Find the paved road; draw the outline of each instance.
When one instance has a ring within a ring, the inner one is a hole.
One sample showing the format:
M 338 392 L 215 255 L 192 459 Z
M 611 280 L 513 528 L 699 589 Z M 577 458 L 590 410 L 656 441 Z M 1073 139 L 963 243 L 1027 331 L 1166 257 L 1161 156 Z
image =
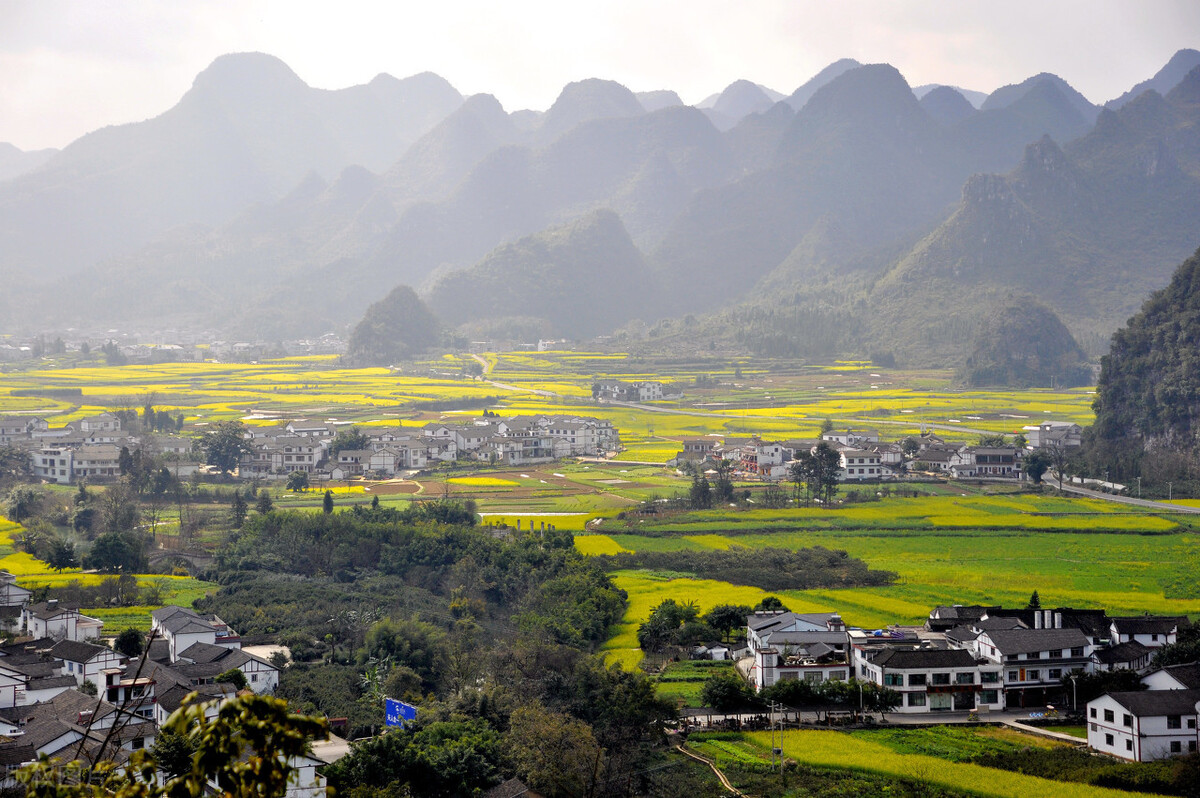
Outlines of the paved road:
M 1087 497 L 1167 512 L 1190 514 L 1200 514 L 1200 508 L 1170 503 L 1159 502 L 1101 492 L 1092 490 L 1064 482 L 1062 486 L 1062 491 Z M 1057 480 L 1052 478 L 1044 480 L 1047 484 L 1057 487 Z

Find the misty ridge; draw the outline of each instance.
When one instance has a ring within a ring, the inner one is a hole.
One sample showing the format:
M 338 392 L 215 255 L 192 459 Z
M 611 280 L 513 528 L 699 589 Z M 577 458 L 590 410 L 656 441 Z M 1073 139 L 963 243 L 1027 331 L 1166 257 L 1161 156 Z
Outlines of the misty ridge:
M 668 88 L 638 94 L 615 82 L 592 78 L 567 85 L 549 110 L 508 112 L 489 94 L 465 97 L 445 80 L 429 73 L 331 91 L 310 88 L 274 56 L 238 53 L 216 59 L 175 106 L 151 120 L 96 130 L 59 151 L 24 152 L 0 143 L 0 266 L 10 286 L 0 297 L 0 329 L 10 333 L 119 328 L 123 331 L 189 330 L 264 341 L 350 330 L 399 285 L 417 290 L 401 307 L 452 335 L 501 340 L 613 336 L 626 347 L 645 341 L 665 349 L 732 349 L 793 358 L 880 352 L 909 365 L 962 365 L 996 330 L 1001 308 L 1036 307 L 1037 324 L 1009 325 L 1034 343 L 1049 335 L 1056 351 L 1098 355 L 1113 333 L 1200 243 L 1200 51 L 1182 50 L 1157 73 L 1102 107 L 1093 105 L 1060 76 L 1041 74 L 986 95 L 942 84 L 911 87 L 893 66 L 838 60 L 787 95 L 741 79 L 693 107 Z M 397 334 L 378 308 L 371 324 Z

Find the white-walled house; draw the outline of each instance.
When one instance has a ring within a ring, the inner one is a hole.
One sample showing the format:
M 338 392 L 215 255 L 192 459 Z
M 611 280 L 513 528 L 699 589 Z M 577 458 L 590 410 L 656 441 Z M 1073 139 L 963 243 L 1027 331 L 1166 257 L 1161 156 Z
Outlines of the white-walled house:
M 225 622 L 215 615 L 202 616 L 189 609 L 176 606 L 167 606 L 151 612 L 151 632 L 167 642 L 169 660 L 176 661 L 180 653 L 196 643 L 202 643 L 234 649 L 241 649 L 240 637 Z
M 64 672 L 75 679 L 77 685 L 82 686 L 84 682 L 90 682 L 97 688 L 97 694 L 102 694 L 108 684 L 104 671 L 121 667 L 127 658 L 107 647 L 85 642 L 78 642 L 70 640 L 61 640 L 48 651 L 51 657 L 62 664 Z
M 1142 677 L 1141 682 L 1147 686 L 1149 690 L 1177 690 L 1200 689 L 1200 663 L 1189 663 L 1177 665 L 1167 666 L 1148 673 Z
M 84 641 L 99 639 L 103 625 L 103 621 L 83 615 L 76 609 L 62 605 L 56 600 L 52 599 L 45 602 L 26 605 L 22 612 L 21 626 L 34 638 L 52 638 L 58 640 Z
M 1200 717 L 1200 690 L 1146 690 L 1148 691 L 1108 693 L 1087 704 L 1088 746 L 1094 750 L 1127 760 L 1145 762 L 1197 751 L 1197 722 Z
M 273 694 L 279 683 L 279 670 L 264 659 L 238 649 L 230 649 L 220 646 L 198 643 L 180 653 L 178 658 L 172 665 L 173 669 L 192 680 L 194 684 L 203 684 L 211 682 L 218 675 L 234 668 L 238 669 L 245 675 L 248 688 L 257 694 Z
M 1084 633 L 1078 629 L 1018 629 L 988 630 L 981 632 L 974 644 L 978 656 L 1003 667 L 1002 680 L 1006 694 L 1005 705 L 1009 708 L 1044 706 L 1063 694 L 1062 676 L 1076 670 L 1092 672 L 1092 657 L 1095 647 Z
M 904 713 L 927 713 L 943 711 L 963 711 L 1004 708 L 1004 693 L 1001 682 L 1001 670 L 998 665 L 979 661 L 967 651 L 959 649 L 921 648 L 886 648 L 863 652 L 864 657 L 859 659 L 859 650 L 855 648 L 857 673 L 859 678 L 901 693 L 902 704 L 894 711 Z
M 1156 649 L 1176 642 L 1179 629 L 1189 625 L 1188 618 L 1181 616 L 1144 616 L 1118 617 L 1111 618 L 1110 635 L 1113 644 L 1137 641 L 1148 648 Z

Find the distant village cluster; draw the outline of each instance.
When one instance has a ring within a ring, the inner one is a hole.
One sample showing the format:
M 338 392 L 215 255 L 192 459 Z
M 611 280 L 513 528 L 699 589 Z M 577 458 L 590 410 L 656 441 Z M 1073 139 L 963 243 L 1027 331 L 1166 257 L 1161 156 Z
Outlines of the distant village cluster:
M 44 756 L 72 759 L 123 761 L 132 751 L 152 746 L 159 728 L 189 693 L 198 692 L 203 699 L 215 701 L 208 711 L 214 717 L 220 705 L 239 693 L 238 681 L 254 694 L 273 693 L 278 685 L 280 669 L 268 660 L 242 649 L 242 638 L 218 617 L 170 605 L 152 612 L 149 644 L 140 656 L 128 656 L 99 643 L 104 623 L 55 600 L 31 603 L 31 591 L 18 586 L 13 574 L 0 570 L 0 618 L 7 632 L 18 636 L 17 641 L 0 647 L 0 784 L 0 788 L 17 787 L 13 774 L 20 766 Z M 293 762 L 300 773 L 296 795 L 323 794 L 323 779 L 316 773 L 317 759 Z M 243 677 L 232 682 L 234 670 Z
M 610 421 L 584 416 L 562 415 L 541 415 L 478 419 L 466 424 L 429 424 L 421 428 L 363 428 L 367 444 L 364 448 L 343 449 L 331 455 L 331 447 L 339 428 L 325 423 L 290 422 L 280 427 L 256 427 L 247 432 L 250 451 L 243 457 L 239 473 L 245 476 L 279 475 L 299 471 L 339 480 L 366 475 L 392 477 L 406 470 L 420 470 L 428 465 L 466 458 L 484 463 L 513 466 L 550 461 L 568 456 L 597 456 L 620 447 L 619 434 Z
M 323 422 L 292 421 L 282 425 L 246 428 L 246 449 L 237 469 L 240 477 L 282 477 L 299 470 L 316 478 L 339 480 L 363 476 L 392 477 L 402 472 L 466 458 L 486 464 L 516 466 L 574 456 L 596 456 L 616 451 L 620 446 L 619 433 L 610 421 L 586 416 L 564 415 L 538 415 L 507 418 L 489 417 L 462 424 L 429 424 L 422 428 L 363 428 L 365 447 L 333 451 L 334 438 L 348 425 Z M 200 469 L 192 439 L 173 435 L 136 436 L 123 429 L 120 417 L 106 412 L 51 429 L 45 419 L 23 416 L 0 417 L 0 444 L 21 447 L 29 453 L 32 474 L 39 479 L 64 485 L 83 479 L 103 481 L 121 477 L 121 452 L 145 444 L 153 453 L 165 456 L 176 476 L 189 476 Z
M 51 428 L 45 419 L 29 416 L 0 416 L 0 444 L 16 447 L 28 452 L 32 476 L 47 482 L 69 484 L 80 480 L 103 481 L 115 480 L 122 475 L 121 452 L 123 448 L 128 452 L 141 445 L 170 462 L 173 473 L 179 477 L 190 476 L 201 467 L 193 458 L 194 441 L 190 438 L 169 434 L 135 435 L 123 428 L 122 420 L 114 413 L 105 412 L 83 418 L 60 427 Z
M 998 478 L 1020 480 L 1026 476 L 1022 466 L 1029 451 L 1058 448 L 1066 450 L 1077 449 L 1081 444 L 1082 427 L 1072 422 L 1045 421 L 1023 427 L 1024 444 L 992 446 L 947 442 L 935 434 L 928 432 L 895 442 L 883 442 L 877 429 L 830 430 L 823 433 L 819 441 L 807 440 L 768 441 L 758 436 L 741 439 L 729 437 L 707 437 L 684 440 L 682 450 L 667 463 L 677 467 L 687 462 L 703 469 L 713 468 L 724 460 L 731 461 L 739 474 L 770 480 L 788 480 L 790 466 L 800 453 L 812 450 L 823 441 L 837 452 L 839 459 L 839 482 L 854 482 L 892 480 L 914 472 L 927 472 L 955 478 Z
M 1108 693 L 1087 703 L 1088 743 L 1091 748 L 1123 759 L 1146 761 L 1196 751 L 1200 716 L 1200 664 L 1150 668 L 1153 652 L 1176 642 L 1179 632 L 1191 626 L 1186 616 L 1109 617 L 1103 609 L 1051 609 L 953 605 L 933 608 L 923 626 L 895 626 L 873 630 L 848 628 L 837 613 L 755 612 L 747 618 L 745 642 L 733 646 L 717 643 L 695 647 L 693 657 L 737 660 L 739 668 L 757 690 L 792 679 L 816 684 L 853 678 L 898 692 L 901 699 L 894 711 L 905 714 L 1000 711 L 1018 709 L 1076 708 L 1072 676 L 1123 670 L 1141 673 L 1145 691 Z
M 172 330 L 155 332 L 148 336 L 152 341 L 127 340 L 123 335 L 120 342 L 99 332 L 66 342 L 61 339 L 47 340 L 45 336 L 0 339 L 0 362 L 21 362 L 49 355 L 71 352 L 102 354 L 115 365 L 146 365 L 179 362 L 202 362 L 208 360 L 232 362 L 248 362 L 264 358 L 311 355 L 340 355 L 345 353 L 347 344 L 344 338 L 331 332 L 316 338 L 286 339 L 273 342 L 224 340 L 217 331 L 185 332 Z

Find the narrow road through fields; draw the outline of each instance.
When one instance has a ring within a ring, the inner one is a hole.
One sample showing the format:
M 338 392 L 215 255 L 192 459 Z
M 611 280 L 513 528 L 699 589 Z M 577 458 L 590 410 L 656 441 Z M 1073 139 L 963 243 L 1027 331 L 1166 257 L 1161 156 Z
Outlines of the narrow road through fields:
M 1200 508 L 1170 503 L 1159 502 L 1131 497 L 1121 496 L 1092 490 L 1064 482 L 1062 486 L 1062 491 L 1091 498 L 1103 500 L 1167 512 L 1187 514 L 1200 514 Z M 1049 479 L 1045 483 L 1057 487 L 1057 480 Z
M 483 366 L 484 370 L 484 382 L 500 389 L 516 392 L 525 392 L 552 398 L 558 396 L 555 392 L 538 389 L 516 386 L 495 381 L 485 378 L 491 371 L 492 365 L 484 358 L 478 355 L 472 354 L 471 357 Z

